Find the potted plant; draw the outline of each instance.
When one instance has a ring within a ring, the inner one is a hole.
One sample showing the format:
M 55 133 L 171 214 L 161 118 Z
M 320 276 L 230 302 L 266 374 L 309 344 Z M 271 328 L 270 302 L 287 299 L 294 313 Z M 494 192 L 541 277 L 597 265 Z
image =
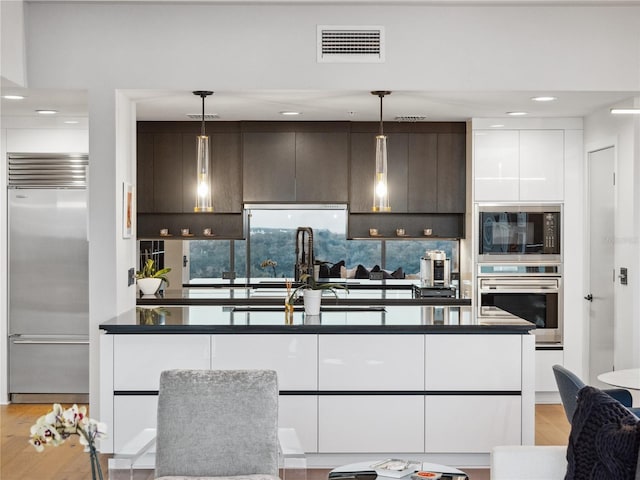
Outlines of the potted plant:
M 319 283 L 310 274 L 303 274 L 300 278 L 302 284 L 293 290 L 287 301 L 288 305 L 292 305 L 298 297 L 301 291 L 303 294 L 303 298 L 306 315 L 319 315 L 320 311 L 321 298 L 323 291 L 330 291 L 337 297 L 337 289 L 349 290 L 345 284 L 337 283 Z
M 170 284 L 166 274 L 172 270 L 169 267 L 158 270 L 155 265 L 155 261 L 152 259 L 147 259 L 144 264 L 142 270 L 136 272 L 137 283 L 143 295 L 151 295 L 156 293 L 159 289 L 163 281 L 166 282 L 167 287 Z

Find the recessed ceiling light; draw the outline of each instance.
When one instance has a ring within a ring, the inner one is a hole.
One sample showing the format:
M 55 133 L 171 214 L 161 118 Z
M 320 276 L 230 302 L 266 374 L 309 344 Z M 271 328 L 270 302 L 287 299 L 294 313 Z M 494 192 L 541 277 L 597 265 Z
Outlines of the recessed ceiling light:
M 613 114 L 640 114 L 640 108 L 611 108 L 610 111 Z
M 532 101 L 541 102 L 549 102 L 557 100 L 557 97 L 551 96 L 536 96 L 531 98 Z
M 62 123 L 67 124 L 77 124 L 80 122 L 76 120 L 67 120 Z
M 283 111 L 279 112 L 281 115 L 290 116 L 294 116 L 301 115 L 301 112 L 293 111 Z
M 20 95 L 3 95 L 2 98 L 9 100 L 21 100 L 25 98 L 24 96 Z
M 514 111 L 510 112 L 506 112 L 507 115 L 514 116 L 523 116 L 528 114 L 528 112 L 520 111 Z
M 37 113 L 43 115 L 52 115 L 58 113 L 57 110 L 45 109 L 40 109 L 36 110 Z
M 499 128 L 504 127 L 504 124 L 494 124 L 489 126 L 491 127 L 489 128 Z

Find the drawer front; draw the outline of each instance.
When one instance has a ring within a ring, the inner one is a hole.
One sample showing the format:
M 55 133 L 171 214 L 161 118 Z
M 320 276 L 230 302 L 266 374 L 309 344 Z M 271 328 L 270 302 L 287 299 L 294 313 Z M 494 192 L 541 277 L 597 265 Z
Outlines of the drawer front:
M 158 390 L 160 374 L 163 370 L 176 369 L 211 369 L 210 335 L 117 335 L 114 340 L 114 390 Z
M 273 369 L 278 373 L 278 390 L 317 390 L 317 335 L 242 335 L 214 335 L 212 343 L 212 369 Z
M 424 335 L 319 335 L 319 390 L 424 390 Z
M 389 395 L 380 396 L 357 395 L 353 396 L 320 396 L 318 417 L 319 429 L 319 453 L 347 453 L 424 452 L 424 396 L 414 395 L 397 396 Z

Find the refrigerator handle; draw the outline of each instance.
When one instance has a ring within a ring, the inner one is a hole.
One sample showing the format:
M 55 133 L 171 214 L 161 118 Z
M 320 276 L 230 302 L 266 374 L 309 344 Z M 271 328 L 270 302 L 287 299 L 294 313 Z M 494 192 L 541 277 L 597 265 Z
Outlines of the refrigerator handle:
M 12 340 L 12 344 L 39 344 L 62 345 L 66 344 L 71 345 L 88 345 L 90 340 Z

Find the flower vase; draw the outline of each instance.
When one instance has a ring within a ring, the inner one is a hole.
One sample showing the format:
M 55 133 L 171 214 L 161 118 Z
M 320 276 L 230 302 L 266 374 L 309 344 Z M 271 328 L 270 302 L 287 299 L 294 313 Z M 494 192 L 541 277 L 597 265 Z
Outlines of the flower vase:
M 322 290 L 318 290 L 306 289 L 304 292 L 303 297 L 305 312 L 306 315 L 319 315 L 321 302 Z

